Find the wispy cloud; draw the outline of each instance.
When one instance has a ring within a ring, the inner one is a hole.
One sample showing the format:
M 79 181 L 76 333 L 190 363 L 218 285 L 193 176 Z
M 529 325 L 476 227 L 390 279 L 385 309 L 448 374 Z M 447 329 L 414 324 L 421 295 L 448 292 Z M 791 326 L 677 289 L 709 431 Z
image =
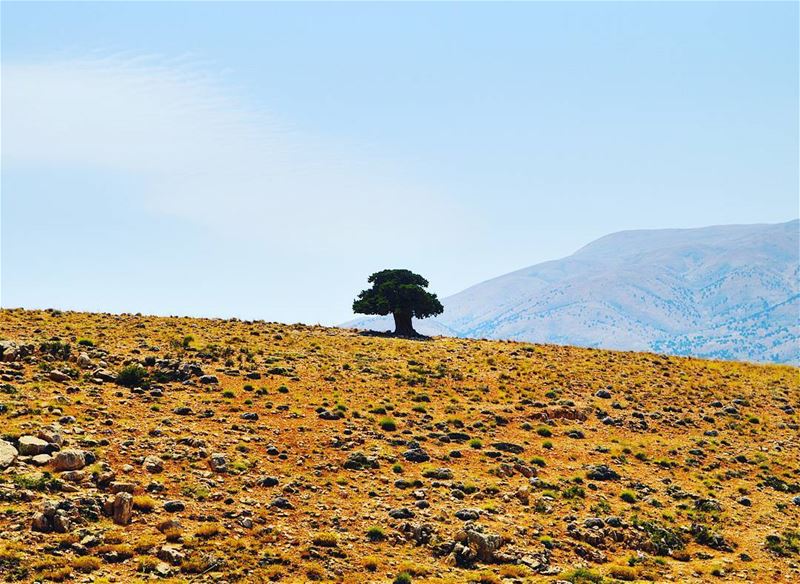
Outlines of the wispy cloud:
M 149 210 L 197 222 L 231 236 L 256 239 L 267 230 L 289 245 L 323 255 L 343 253 L 369 238 L 371 255 L 390 254 L 400 240 L 407 249 L 424 249 L 431 237 L 444 236 L 448 226 L 438 218 L 460 212 L 447 197 L 409 178 L 401 166 L 350 143 L 346 152 L 339 145 L 296 130 L 290 123 L 241 98 L 217 78 L 189 63 L 149 56 L 118 56 L 3 64 L 3 162 L 6 167 L 58 167 L 124 173 L 137 186 L 136 195 Z

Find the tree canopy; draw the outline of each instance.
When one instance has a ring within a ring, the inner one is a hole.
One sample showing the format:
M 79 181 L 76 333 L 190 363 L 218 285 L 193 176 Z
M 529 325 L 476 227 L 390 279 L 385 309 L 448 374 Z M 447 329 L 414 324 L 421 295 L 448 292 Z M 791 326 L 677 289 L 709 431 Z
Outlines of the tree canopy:
M 353 303 L 354 312 L 363 314 L 382 315 L 392 314 L 395 321 L 395 334 L 406 336 L 413 336 L 417 334 L 412 325 L 411 318 L 422 319 L 442 313 L 444 309 L 436 294 L 426 291 L 429 283 L 425 278 L 406 269 L 387 269 L 372 274 L 368 279 L 372 287 L 359 293 L 358 297 Z

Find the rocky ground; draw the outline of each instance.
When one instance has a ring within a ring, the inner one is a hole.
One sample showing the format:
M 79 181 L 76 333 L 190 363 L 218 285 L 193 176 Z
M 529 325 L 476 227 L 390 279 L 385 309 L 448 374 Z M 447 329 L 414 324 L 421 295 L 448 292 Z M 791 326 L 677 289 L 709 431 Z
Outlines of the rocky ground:
M 4 310 L 0 314 L 0 581 L 134 582 L 139 580 L 254 582 L 463 582 L 739 581 L 800 582 L 800 373 L 799 369 L 507 342 L 454 339 L 408 340 L 361 335 L 354 331 L 272 323 L 40 311 Z

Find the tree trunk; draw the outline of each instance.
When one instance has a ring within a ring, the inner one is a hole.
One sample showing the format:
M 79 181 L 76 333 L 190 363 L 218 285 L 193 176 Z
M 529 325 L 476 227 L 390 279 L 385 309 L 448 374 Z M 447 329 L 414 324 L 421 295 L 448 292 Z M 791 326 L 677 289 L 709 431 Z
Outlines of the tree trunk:
M 411 337 L 418 336 L 412 325 L 412 319 L 410 314 L 394 312 L 393 315 L 395 323 L 395 335 L 402 336 Z

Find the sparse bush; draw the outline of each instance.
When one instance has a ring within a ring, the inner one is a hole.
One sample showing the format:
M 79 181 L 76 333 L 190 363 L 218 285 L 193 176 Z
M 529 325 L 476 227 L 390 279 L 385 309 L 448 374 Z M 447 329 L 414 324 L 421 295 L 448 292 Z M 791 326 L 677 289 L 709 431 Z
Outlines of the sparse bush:
M 202 539 L 209 539 L 218 535 L 221 531 L 220 526 L 216 523 L 211 522 L 201 525 L 195 532 L 195 537 Z
M 151 512 L 154 510 L 158 503 L 154 498 L 148 495 L 138 495 L 133 497 L 133 507 L 138 510 L 147 513 Z
M 368 556 L 363 558 L 362 564 L 365 569 L 371 572 L 376 571 L 379 565 L 379 560 L 374 556 Z
M 612 566 L 609 570 L 608 575 L 615 579 L 625 581 L 634 581 L 638 579 L 639 575 L 639 571 L 635 568 L 627 566 Z
M 383 417 L 379 422 L 379 426 L 385 431 L 394 431 L 398 428 L 394 419 L 387 417 Z
M 561 575 L 560 578 L 561 578 L 573 584 L 600 584 L 604 581 L 602 575 L 596 573 L 586 568 L 577 568 Z
M 312 542 L 316 545 L 323 547 L 336 547 L 338 544 L 338 535 L 333 532 L 319 532 L 312 538 Z
M 99 569 L 101 565 L 101 561 L 97 558 L 93 556 L 79 556 L 72 560 L 72 567 L 79 572 L 88 573 Z
M 116 383 L 122 386 L 131 388 L 136 387 L 145 387 L 147 378 L 147 370 L 139 364 L 132 364 L 122 368 L 118 374 L 116 379 Z

